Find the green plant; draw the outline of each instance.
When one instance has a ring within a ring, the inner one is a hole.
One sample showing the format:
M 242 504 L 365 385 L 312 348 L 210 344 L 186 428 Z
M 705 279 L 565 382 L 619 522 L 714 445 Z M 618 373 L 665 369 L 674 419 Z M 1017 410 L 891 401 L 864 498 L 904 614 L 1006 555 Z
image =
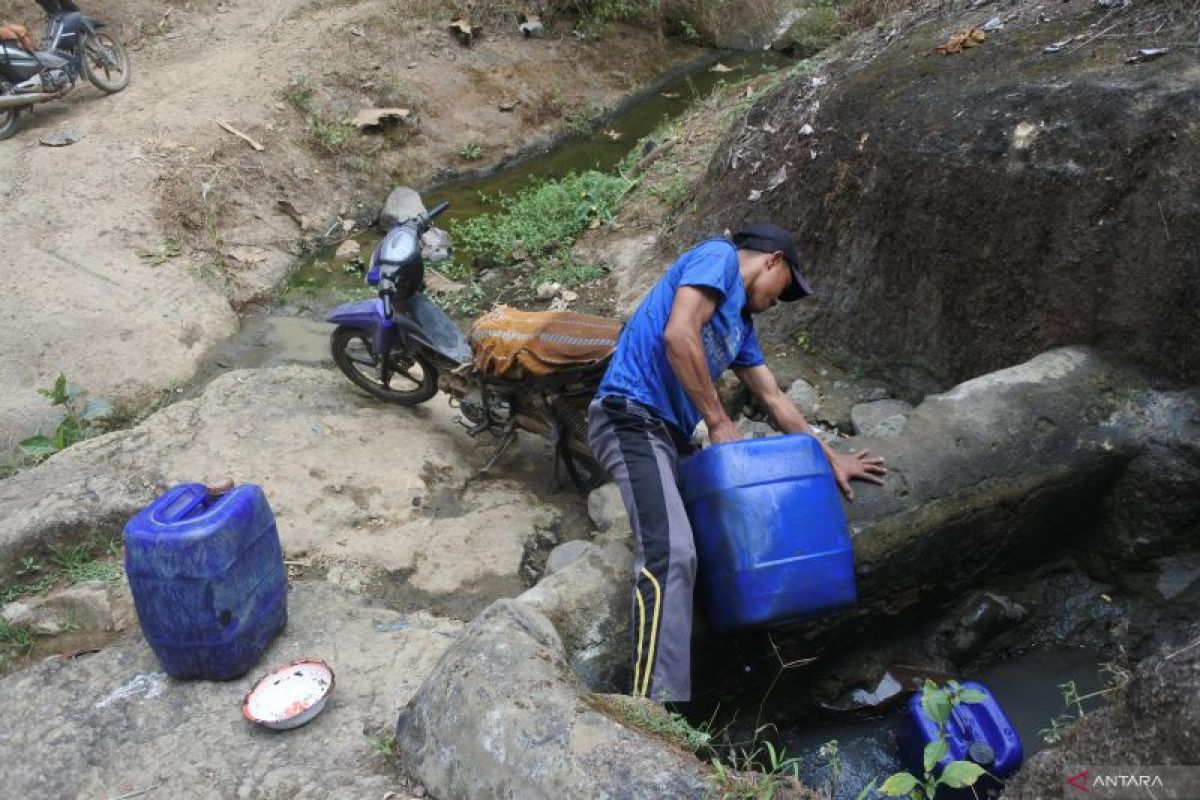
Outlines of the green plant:
M 628 725 L 662 737 L 693 753 L 698 753 L 703 750 L 710 750 L 714 736 L 711 726 L 711 721 L 694 726 L 681 714 L 669 711 L 659 705 L 623 697 L 608 701 L 612 713 Z
M 51 435 L 39 434 L 22 440 L 18 445 L 27 458 L 41 460 L 95 434 L 97 422 L 112 413 L 112 404 L 102 400 L 91 400 L 80 404 L 82 393 L 78 386 L 68 383 L 64 375 L 60 373 L 51 387 L 38 389 L 38 393 L 47 398 L 51 406 L 62 409 L 63 415 Z
M 576 0 L 575 5 L 582 16 L 604 22 L 631 22 L 644 21 L 654 18 L 659 12 L 659 0 Z
M 1085 717 L 1084 701 L 1107 695 L 1120 689 L 1128 680 L 1128 672 L 1113 664 L 1106 664 L 1102 670 L 1109 674 L 1108 684 L 1105 688 L 1089 693 L 1080 695 L 1075 681 L 1071 680 L 1058 685 L 1066 711 L 1050 720 L 1049 727 L 1039 730 L 1039 734 L 1046 743 L 1051 745 L 1059 743 L 1073 726 Z
M 879 788 L 880 793 L 889 797 L 906 797 L 912 800 L 933 800 L 940 786 L 958 789 L 973 786 L 986 771 L 972 761 L 952 760 L 941 771 L 940 775 L 935 774 L 936 765 L 950 752 L 945 729 L 956 707 L 965 703 L 977 703 L 986 699 L 982 692 L 961 686 L 957 681 L 950 681 L 944 688 L 927 679 L 923 688 L 921 703 L 923 713 L 938 726 L 938 737 L 925 746 L 923 756 L 923 777 L 919 778 L 908 772 L 899 772 L 888 777 Z
M 119 551 L 119 546 L 114 538 L 107 541 L 97 540 L 63 548 L 50 546 L 50 562 L 58 568 L 59 574 L 70 583 L 78 583 L 88 581 L 102 581 L 111 582 L 118 579 L 121 571 L 116 564 L 102 559 L 116 555 Z
M 482 158 L 482 149 L 479 144 L 472 142 L 461 145 L 458 152 L 463 159 L 470 161 L 475 161 Z
M 456 252 L 473 255 L 488 254 L 510 264 L 513 241 L 520 241 L 529 253 L 540 251 L 550 245 L 565 249 L 587 228 L 611 220 L 620 200 L 636 183 L 622 177 L 595 171 L 582 173 L 571 173 L 560 179 L 540 182 L 512 197 L 503 195 L 483 199 L 500 205 L 500 211 L 480 215 L 462 223 L 451 223 Z
M 591 132 L 601 120 L 609 114 L 610 108 L 590 98 L 584 98 L 564 105 L 561 110 L 562 119 L 567 131 L 576 136 L 583 136 Z
M 22 647 L 28 646 L 32 641 L 32 636 L 27 629 L 17 626 L 10 625 L 4 618 L 0 617 L 0 645 L 4 645 Z
M 312 140 L 329 153 L 336 153 L 349 139 L 356 129 L 347 119 L 329 119 L 313 112 L 309 118 L 309 132 Z
M 796 345 L 804 354 L 812 354 L 814 350 L 812 343 L 807 333 L 803 332 L 799 332 L 795 338 Z
M 171 259 L 176 258 L 182 255 L 182 247 L 178 240 L 170 238 L 165 238 L 155 248 L 146 250 L 140 250 L 136 252 L 139 258 L 145 259 L 155 266 L 160 265 Z
M 383 733 L 367 735 L 367 740 L 370 747 L 382 756 L 389 759 L 395 758 L 397 754 L 397 743 L 394 733 L 385 732 Z
M 284 92 L 284 99 L 293 106 L 305 112 L 311 112 L 313 105 L 314 93 L 306 78 L 301 75 L 292 79 Z
M 700 39 L 699 33 L 695 26 L 690 22 L 684 19 L 680 24 L 682 32 L 682 37 L 686 42 L 693 43 L 698 43 Z
M 467 288 L 449 295 L 440 297 L 439 302 L 453 314 L 462 317 L 472 317 L 478 315 L 483 307 L 485 299 L 483 289 L 478 284 L 472 283 Z
M 40 571 L 41 567 L 33 557 L 26 557 L 21 560 L 21 564 L 16 571 L 16 576 L 25 576 Z
M 542 266 L 533 274 L 528 283 L 530 290 L 544 283 L 558 283 L 565 287 L 577 286 L 597 279 L 605 275 L 606 271 L 603 267 L 578 263 L 570 259 L 566 263 Z
M 727 767 L 719 758 L 709 760 L 713 770 L 711 777 L 715 794 L 724 800 L 770 800 L 785 785 L 799 786 L 799 763 L 797 759 L 787 757 L 783 749 L 776 749 L 772 742 L 763 740 L 762 744 L 752 749 L 730 754 L 731 766 Z M 756 740 L 765 726 L 755 733 Z
M 842 769 L 838 741 L 834 739 L 822 744 L 818 751 L 818 757 L 825 763 L 829 773 L 828 795 L 831 799 L 836 796 L 836 791 L 840 778 Z

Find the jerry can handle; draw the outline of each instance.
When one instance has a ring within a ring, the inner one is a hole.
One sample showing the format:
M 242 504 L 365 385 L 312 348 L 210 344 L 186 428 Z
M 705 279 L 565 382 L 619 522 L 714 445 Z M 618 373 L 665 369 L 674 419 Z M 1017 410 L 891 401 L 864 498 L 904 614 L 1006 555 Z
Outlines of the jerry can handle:
M 209 496 L 207 489 L 204 484 L 184 484 L 174 489 L 175 495 L 169 502 L 158 508 L 154 514 L 156 521 L 162 524 L 169 524 L 181 521 L 191 515 Z

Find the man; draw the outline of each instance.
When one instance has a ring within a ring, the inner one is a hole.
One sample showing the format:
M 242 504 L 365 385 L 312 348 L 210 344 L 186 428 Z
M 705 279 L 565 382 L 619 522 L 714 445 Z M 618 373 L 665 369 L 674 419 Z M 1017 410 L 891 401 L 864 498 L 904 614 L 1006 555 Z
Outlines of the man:
M 635 535 L 633 614 L 633 695 L 664 701 L 686 702 L 691 696 L 690 649 L 696 558 L 694 542 L 677 483 L 679 458 L 694 451 L 692 433 L 703 418 L 713 445 L 740 440 L 741 434 L 722 406 L 714 382 L 730 366 L 784 433 L 812 433 L 800 410 L 781 392 L 759 347 L 751 316 L 772 308 L 778 301 L 791 302 L 810 294 L 791 233 L 775 225 L 755 225 L 734 234 L 733 241 L 711 238 L 683 254 L 649 293 L 624 328 L 609 367 L 589 411 L 589 439 L 592 452 L 617 483 Z M 883 460 L 864 453 L 841 455 L 822 444 L 842 493 L 852 499 L 851 479 L 882 483 Z

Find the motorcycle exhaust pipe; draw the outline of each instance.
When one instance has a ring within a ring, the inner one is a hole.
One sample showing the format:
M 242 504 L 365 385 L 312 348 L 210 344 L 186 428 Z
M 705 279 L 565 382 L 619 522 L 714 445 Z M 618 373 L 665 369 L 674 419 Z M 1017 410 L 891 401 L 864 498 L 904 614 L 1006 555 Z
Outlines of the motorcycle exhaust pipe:
M 61 98 L 64 93 L 31 93 L 33 94 L 0 95 L 0 111 L 42 103 Z

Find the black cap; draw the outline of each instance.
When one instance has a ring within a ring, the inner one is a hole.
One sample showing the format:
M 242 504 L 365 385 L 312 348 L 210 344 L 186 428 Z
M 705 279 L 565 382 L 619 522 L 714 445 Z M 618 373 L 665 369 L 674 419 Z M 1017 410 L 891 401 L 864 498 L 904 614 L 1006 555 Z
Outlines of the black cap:
M 732 240 L 736 247 L 766 253 L 781 252 L 791 271 L 792 280 L 788 287 L 782 292 L 779 299 L 784 302 L 792 302 L 812 294 L 811 289 L 800 271 L 800 260 L 792 234 L 782 227 L 771 224 L 759 224 L 743 228 L 733 235 Z

